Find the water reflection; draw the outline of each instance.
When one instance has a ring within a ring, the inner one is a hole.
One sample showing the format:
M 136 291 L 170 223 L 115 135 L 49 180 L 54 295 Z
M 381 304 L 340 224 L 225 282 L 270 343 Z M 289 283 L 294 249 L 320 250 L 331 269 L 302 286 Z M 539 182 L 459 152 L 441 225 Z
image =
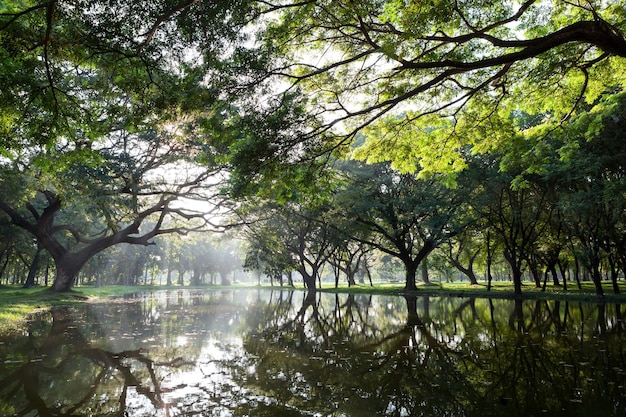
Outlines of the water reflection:
M 184 291 L 141 294 L 112 303 L 86 305 L 75 308 L 59 308 L 34 316 L 24 334 L 0 335 L 0 416 L 67 416 L 71 415 L 130 416 L 528 416 L 539 415 L 626 416 L 626 355 L 622 347 L 625 334 L 621 305 L 538 301 L 532 302 L 462 298 L 426 297 L 412 298 L 240 290 L 236 291 Z

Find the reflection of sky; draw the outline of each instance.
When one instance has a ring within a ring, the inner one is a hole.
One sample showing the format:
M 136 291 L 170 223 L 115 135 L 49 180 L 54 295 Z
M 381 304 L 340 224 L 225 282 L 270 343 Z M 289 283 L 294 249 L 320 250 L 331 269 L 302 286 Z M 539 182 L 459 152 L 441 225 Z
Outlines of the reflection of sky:
M 156 410 L 151 402 L 141 393 L 135 389 L 129 390 L 126 401 L 127 413 L 132 416 L 172 416 L 191 413 L 200 413 L 207 416 L 230 416 L 238 401 L 250 401 L 244 398 L 242 390 L 236 386 L 223 364 L 228 363 L 244 356 L 242 337 L 235 330 L 237 323 L 237 308 L 227 313 L 220 309 L 212 320 L 202 321 L 195 320 L 189 328 L 194 330 L 176 334 L 169 344 L 161 342 L 161 346 L 175 356 L 194 351 L 194 346 L 200 346 L 199 352 L 194 355 L 193 364 L 183 366 L 179 368 L 165 368 L 166 373 L 160 374 L 163 406 L 161 410 Z M 187 291 L 174 297 L 168 296 L 164 293 L 157 293 L 144 300 L 143 316 L 152 326 L 163 326 L 163 322 L 167 322 L 168 316 L 179 314 L 181 306 L 193 317 L 194 306 L 192 302 L 193 298 Z M 146 338 L 139 331 L 126 337 L 143 345 L 148 342 L 148 351 L 159 344 L 149 343 L 155 341 L 155 337 Z M 248 367 L 250 373 L 255 371 L 254 367 Z M 183 329 L 173 329 L 174 333 Z
M 164 412 L 176 414 L 193 411 L 207 413 L 211 410 L 209 415 L 220 416 L 226 416 L 231 415 L 230 409 L 235 397 L 240 390 L 232 380 L 230 376 L 221 365 L 222 361 L 231 361 L 244 354 L 241 338 L 237 337 L 229 337 L 225 339 L 210 338 L 205 341 L 195 366 L 188 370 L 169 374 L 163 382 L 162 389 L 167 393 L 162 397 L 166 405 Z

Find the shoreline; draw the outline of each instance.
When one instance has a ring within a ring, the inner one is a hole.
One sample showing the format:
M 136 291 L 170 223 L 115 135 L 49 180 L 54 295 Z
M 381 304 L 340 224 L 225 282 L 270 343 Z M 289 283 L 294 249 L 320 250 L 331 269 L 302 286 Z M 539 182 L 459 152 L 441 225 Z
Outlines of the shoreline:
M 548 285 L 545 291 L 527 283 L 519 296 L 514 293 L 512 284 L 505 282 L 498 282 L 488 291 L 485 284 L 471 285 L 467 283 L 433 283 L 429 284 L 419 283 L 416 290 L 406 291 L 401 283 L 382 283 L 371 286 L 363 284 L 349 287 L 345 284 L 338 286 L 324 286 L 314 290 L 321 293 L 379 295 L 407 297 L 455 297 L 504 299 L 526 301 L 563 301 L 612 304 L 626 304 L 626 282 L 620 282 L 620 294 L 613 294 L 611 284 L 607 281 L 605 295 L 601 297 L 596 294 L 592 283 L 586 283 L 581 290 L 572 284 L 566 292 L 562 287 Z M 20 329 L 28 321 L 28 316 L 40 310 L 62 305 L 69 306 L 86 302 L 106 302 L 111 299 L 139 292 L 187 290 L 204 290 L 208 291 L 245 289 L 249 290 L 308 291 L 301 286 L 294 287 L 284 286 L 271 286 L 267 284 L 234 284 L 229 286 L 214 285 L 196 286 L 107 286 L 103 287 L 83 286 L 75 287 L 71 292 L 59 293 L 49 292 L 47 287 L 37 287 L 26 289 L 16 286 L 0 286 L 0 332 Z

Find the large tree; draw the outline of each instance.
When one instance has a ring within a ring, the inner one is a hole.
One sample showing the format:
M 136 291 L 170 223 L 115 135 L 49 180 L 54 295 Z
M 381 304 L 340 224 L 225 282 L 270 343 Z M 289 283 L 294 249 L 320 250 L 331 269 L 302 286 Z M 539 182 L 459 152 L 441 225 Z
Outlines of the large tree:
M 240 29 L 248 23 L 251 10 L 246 1 L 216 2 L 139 1 L 130 3 L 114 0 L 92 1 L 41 1 L 28 2 L 10 1 L 0 4 L 0 77 L 3 87 L 0 93 L 0 148 L 2 176 L 0 210 L 17 226 L 29 232 L 51 254 L 58 273 L 52 289 L 67 291 L 80 269 L 90 257 L 109 246 L 122 242 L 147 244 L 153 236 L 172 230 L 166 225 L 172 215 L 184 218 L 201 216 L 186 210 L 176 198 L 207 198 L 197 191 L 221 164 L 228 145 L 222 125 L 232 101 L 225 98 L 240 90 L 232 89 L 233 69 L 251 61 L 241 44 L 247 33 Z M 209 169 L 198 169 L 198 161 L 208 165 Z M 191 168 L 184 161 L 196 163 Z
M 184 233 L 204 227 L 212 219 L 206 214 L 210 207 L 196 205 L 194 201 L 211 202 L 211 190 L 218 185 L 219 170 L 212 171 L 184 160 L 196 150 L 181 143 L 178 138 L 147 135 L 124 135 L 92 151 L 92 159 L 78 158 L 57 148 L 44 152 L 30 152 L 22 157 L 0 165 L 0 211 L 13 225 L 27 231 L 55 262 L 56 276 L 51 289 L 61 291 L 70 289 L 81 268 L 96 254 L 118 243 L 149 245 L 156 236 L 167 233 Z M 56 165 L 52 174 L 46 167 L 40 168 L 41 163 Z
M 405 289 L 416 290 L 416 274 L 419 266 L 433 250 L 460 230 L 456 222 L 464 202 L 460 189 L 448 188 L 441 183 L 439 178 L 419 179 L 413 174 L 400 174 L 384 163 L 369 165 L 358 163 L 344 164 L 346 181 L 338 191 L 334 201 L 337 212 L 359 225 L 366 232 L 356 232 L 352 226 L 351 238 L 367 244 L 401 261 L 406 270 Z

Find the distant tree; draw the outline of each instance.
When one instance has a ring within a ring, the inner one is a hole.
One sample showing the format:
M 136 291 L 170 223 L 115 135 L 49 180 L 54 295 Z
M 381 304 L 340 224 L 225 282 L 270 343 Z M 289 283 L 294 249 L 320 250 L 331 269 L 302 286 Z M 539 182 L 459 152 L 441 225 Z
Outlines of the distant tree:
M 316 204 L 308 205 L 304 203 L 291 201 L 281 205 L 267 202 L 253 207 L 254 212 L 258 213 L 253 217 L 248 217 L 245 234 L 250 242 L 247 265 L 261 266 L 265 265 L 266 271 L 278 278 L 284 273 L 293 270 L 298 272 L 302 276 L 305 287 L 312 291 L 317 289 L 317 282 L 320 278 L 321 269 L 332 254 L 336 247 L 332 227 L 324 220 L 329 211 L 328 206 Z

